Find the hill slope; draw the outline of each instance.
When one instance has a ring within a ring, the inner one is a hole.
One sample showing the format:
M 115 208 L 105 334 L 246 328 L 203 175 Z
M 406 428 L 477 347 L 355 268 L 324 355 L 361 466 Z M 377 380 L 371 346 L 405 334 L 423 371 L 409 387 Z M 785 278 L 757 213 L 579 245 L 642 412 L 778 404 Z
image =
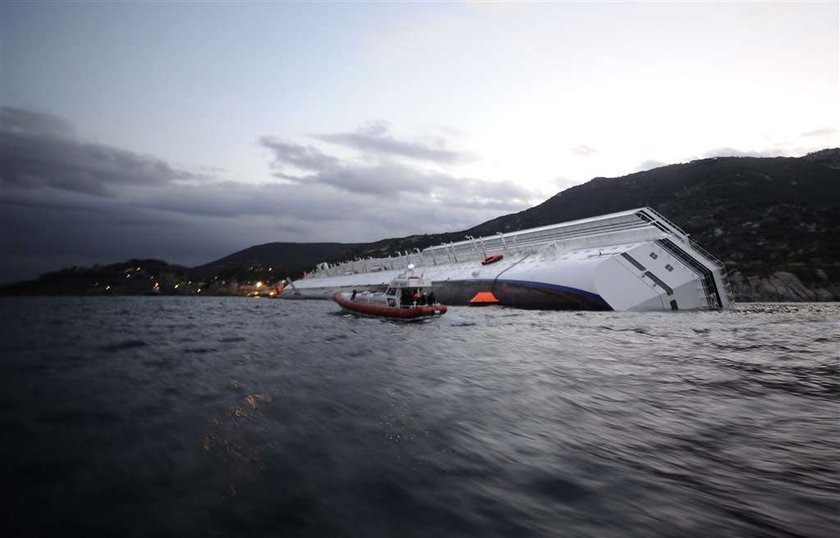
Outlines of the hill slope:
M 840 242 L 837 235 L 840 228 L 840 170 L 827 166 L 822 161 L 806 158 L 739 158 L 710 159 L 663 167 L 618 178 L 597 178 L 585 184 L 571 188 L 528 210 L 489 221 L 467 232 L 475 235 L 514 230 L 645 206 L 651 206 L 681 227 L 703 246 L 735 268 L 761 272 L 797 263 L 832 266 L 840 262 Z
M 840 212 L 840 149 L 828 149 L 799 158 L 769 158 L 731 157 L 707 159 L 666 166 L 617 178 L 598 178 L 560 193 L 539 205 L 515 214 L 502 216 L 462 232 L 386 240 L 354 249 L 355 256 L 376 255 L 462 239 L 464 235 L 483 236 L 594 216 L 644 206 L 652 207 L 681 227 L 705 248 L 727 262 L 738 299 L 829 299 L 827 294 L 788 294 L 786 290 L 774 291 L 780 284 L 774 274 L 793 275 L 812 289 L 825 290 L 836 300 L 840 300 Z
M 343 256 L 350 250 L 358 248 L 361 244 L 327 243 L 288 243 L 274 242 L 250 247 L 209 263 L 194 268 L 196 277 L 202 277 L 241 270 L 254 266 L 273 267 L 278 274 L 289 275 L 298 274 L 325 260 Z
M 840 149 L 834 148 L 797 158 L 722 157 L 666 166 L 615 178 L 597 178 L 562 192 L 539 205 L 515 214 L 505 215 L 460 232 L 411 236 L 361 244 L 321 243 L 271 243 L 255 246 L 190 270 L 182 276 L 183 268 L 172 268 L 172 278 L 190 278 L 210 282 L 247 282 L 289 275 L 294 277 L 322 261 L 338 261 L 354 257 L 377 257 L 462 239 L 466 235 L 485 236 L 646 206 L 651 206 L 693 236 L 701 245 L 727 263 L 738 300 L 840 300 Z M 7 286 L 1 292 L 32 292 L 41 288 L 60 289 L 67 271 L 50 274 L 50 286 L 39 287 L 37 282 Z M 86 276 L 74 269 L 75 289 L 94 276 L 102 277 L 101 272 Z

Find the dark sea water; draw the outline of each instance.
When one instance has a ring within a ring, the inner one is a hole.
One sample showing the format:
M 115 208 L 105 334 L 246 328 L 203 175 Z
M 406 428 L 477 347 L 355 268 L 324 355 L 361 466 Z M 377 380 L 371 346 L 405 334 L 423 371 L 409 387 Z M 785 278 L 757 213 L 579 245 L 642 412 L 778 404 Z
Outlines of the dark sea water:
M 342 315 L 333 303 L 213 298 L 8 298 L 0 300 L 0 398 L 3 536 L 183 536 L 306 537 L 755 536 L 836 536 L 840 525 L 840 304 L 752 305 L 725 312 L 644 314 L 540 312 L 493 308 L 453 308 L 442 318 L 410 325 Z

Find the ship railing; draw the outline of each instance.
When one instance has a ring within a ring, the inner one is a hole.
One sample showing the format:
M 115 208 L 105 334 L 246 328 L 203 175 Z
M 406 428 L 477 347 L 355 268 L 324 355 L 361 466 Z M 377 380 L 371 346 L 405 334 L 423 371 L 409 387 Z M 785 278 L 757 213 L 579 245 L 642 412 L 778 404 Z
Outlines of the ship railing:
M 641 213 L 646 213 L 658 220 L 663 222 L 675 232 L 683 237 L 688 238 L 688 234 L 678 226 L 655 210 L 649 207 L 645 207 L 638 212 Z
M 623 212 L 625 213 L 616 214 L 577 221 L 567 222 L 544 226 L 527 230 L 516 231 L 505 234 L 506 237 L 531 237 L 546 234 L 551 235 L 559 232 L 581 230 L 594 230 L 604 226 L 608 226 L 634 224 L 639 220 L 638 216 L 631 212 Z
M 488 252 L 499 252 L 506 253 L 514 251 L 519 252 L 532 247 L 539 247 L 560 241 L 612 232 L 635 230 L 641 230 L 651 225 L 631 216 L 631 220 L 623 222 L 597 223 L 589 223 L 572 227 L 558 225 L 550 229 L 542 229 L 532 232 L 512 232 L 508 234 L 499 234 L 456 243 L 440 245 L 428 248 L 423 252 L 441 253 L 450 252 L 458 256 L 469 256 L 471 252 L 483 255 Z
M 540 229 L 532 231 L 518 232 L 514 232 L 504 237 L 515 237 L 517 244 L 551 242 L 557 240 L 575 236 L 600 233 L 605 231 L 618 230 L 642 226 L 645 224 L 632 216 L 627 217 L 595 222 L 572 225 L 557 225 L 553 227 Z
M 569 251 L 595 248 L 618 244 L 626 244 L 661 238 L 662 232 L 654 227 L 644 226 L 616 231 L 607 231 L 600 233 L 568 234 L 550 242 L 542 238 L 538 241 L 525 241 L 514 246 L 513 241 L 507 241 L 508 247 L 503 251 L 505 244 L 499 237 L 486 241 L 484 247 L 476 243 L 444 246 L 413 253 L 401 253 L 395 257 L 355 260 L 320 269 L 313 276 L 321 277 L 328 276 L 339 276 L 377 270 L 403 270 L 411 263 L 418 267 L 482 260 L 486 253 L 505 252 L 509 254 L 520 254 L 546 252 L 551 248 L 562 251 Z
M 607 218 L 574 223 L 562 223 L 529 230 L 504 233 L 476 238 L 469 237 L 464 241 L 433 246 L 422 251 L 400 253 L 396 256 L 347 261 L 325 268 L 320 268 L 311 276 L 337 276 L 375 270 L 393 270 L 404 269 L 410 262 L 419 265 L 434 265 L 442 263 L 452 263 L 482 259 L 488 255 L 498 253 L 513 254 L 534 253 L 550 245 L 562 248 L 582 248 L 588 245 L 603 246 L 613 239 L 623 242 L 629 242 L 626 238 L 619 240 L 619 236 L 638 234 L 638 239 L 647 238 L 650 234 L 639 233 L 646 229 L 664 232 L 689 245 L 719 268 L 722 276 L 726 269 L 722 262 L 697 244 L 680 228 L 651 208 L 644 208 L 637 211 L 623 213 Z
M 721 271 L 721 275 L 724 275 L 726 271 L 725 264 L 718 258 L 699 245 L 684 231 L 671 221 L 653 209 L 651 208 L 645 208 L 641 211 L 647 213 L 663 223 L 674 231 L 683 241 L 688 243 L 692 248 L 705 257 L 716 266 Z
M 719 259 L 697 243 L 686 233 L 680 228 L 668 219 L 651 208 L 644 208 L 642 211 L 657 219 L 683 236 L 683 241 L 687 243 L 691 248 L 711 262 L 718 270 L 718 274 L 723 286 L 718 286 L 718 290 L 726 294 L 728 302 L 733 302 L 734 295 L 731 284 L 728 277 L 728 272 L 724 262 Z
M 457 262 L 480 259 L 491 253 L 515 253 L 535 252 L 548 245 L 556 245 L 617 232 L 626 232 L 648 228 L 650 224 L 633 215 L 625 215 L 619 218 L 573 225 L 560 224 L 531 231 L 509 233 L 470 239 L 456 243 L 451 243 L 430 247 L 417 253 L 402 253 L 395 257 L 385 258 L 375 258 L 345 262 L 317 271 L 318 276 L 337 276 L 370 271 L 372 267 L 381 267 L 385 269 L 402 269 L 410 263 L 420 261 L 425 265 Z
M 521 248 L 532 247 L 530 246 L 538 247 L 547 244 L 576 239 L 584 239 L 591 236 L 613 233 L 631 232 L 635 230 L 641 230 L 650 227 L 642 223 L 632 226 L 623 225 L 607 226 L 578 230 L 574 230 L 563 233 L 558 233 L 547 235 L 517 238 L 517 243 Z
M 716 265 L 721 272 L 722 275 L 726 273 L 725 263 L 695 242 L 689 238 L 689 241 L 692 248 L 696 250 L 709 260 Z

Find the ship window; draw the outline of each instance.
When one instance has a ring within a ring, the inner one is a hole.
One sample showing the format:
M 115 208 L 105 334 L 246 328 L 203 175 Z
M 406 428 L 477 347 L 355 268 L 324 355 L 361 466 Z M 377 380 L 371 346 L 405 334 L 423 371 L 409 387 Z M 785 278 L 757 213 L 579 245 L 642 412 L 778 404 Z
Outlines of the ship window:
M 396 288 L 390 288 L 386 291 L 386 295 L 387 295 L 391 296 L 396 295 Z
M 672 265 L 668 264 L 666 264 L 665 269 L 670 272 L 671 271 L 674 269 Z
M 654 260 L 658 258 L 658 255 L 656 253 L 652 252 L 651 251 L 650 256 L 653 260 L 654 258 Z

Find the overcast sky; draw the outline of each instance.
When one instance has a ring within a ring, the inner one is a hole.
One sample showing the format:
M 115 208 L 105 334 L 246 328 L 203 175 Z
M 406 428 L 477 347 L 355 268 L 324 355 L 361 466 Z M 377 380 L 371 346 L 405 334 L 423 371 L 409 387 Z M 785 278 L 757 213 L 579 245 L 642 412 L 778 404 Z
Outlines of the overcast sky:
M 840 2 L 675 2 L 435 3 L 18 2 L 5 0 L 0 10 L 0 283 L 22 279 L 65 266 L 115 262 L 134 257 L 155 257 L 186 265 L 200 264 L 252 245 L 274 241 L 367 241 L 410 234 L 454 231 L 534 205 L 566 188 L 598 176 L 617 176 L 651 167 L 715 155 L 800 155 L 840 143 Z

